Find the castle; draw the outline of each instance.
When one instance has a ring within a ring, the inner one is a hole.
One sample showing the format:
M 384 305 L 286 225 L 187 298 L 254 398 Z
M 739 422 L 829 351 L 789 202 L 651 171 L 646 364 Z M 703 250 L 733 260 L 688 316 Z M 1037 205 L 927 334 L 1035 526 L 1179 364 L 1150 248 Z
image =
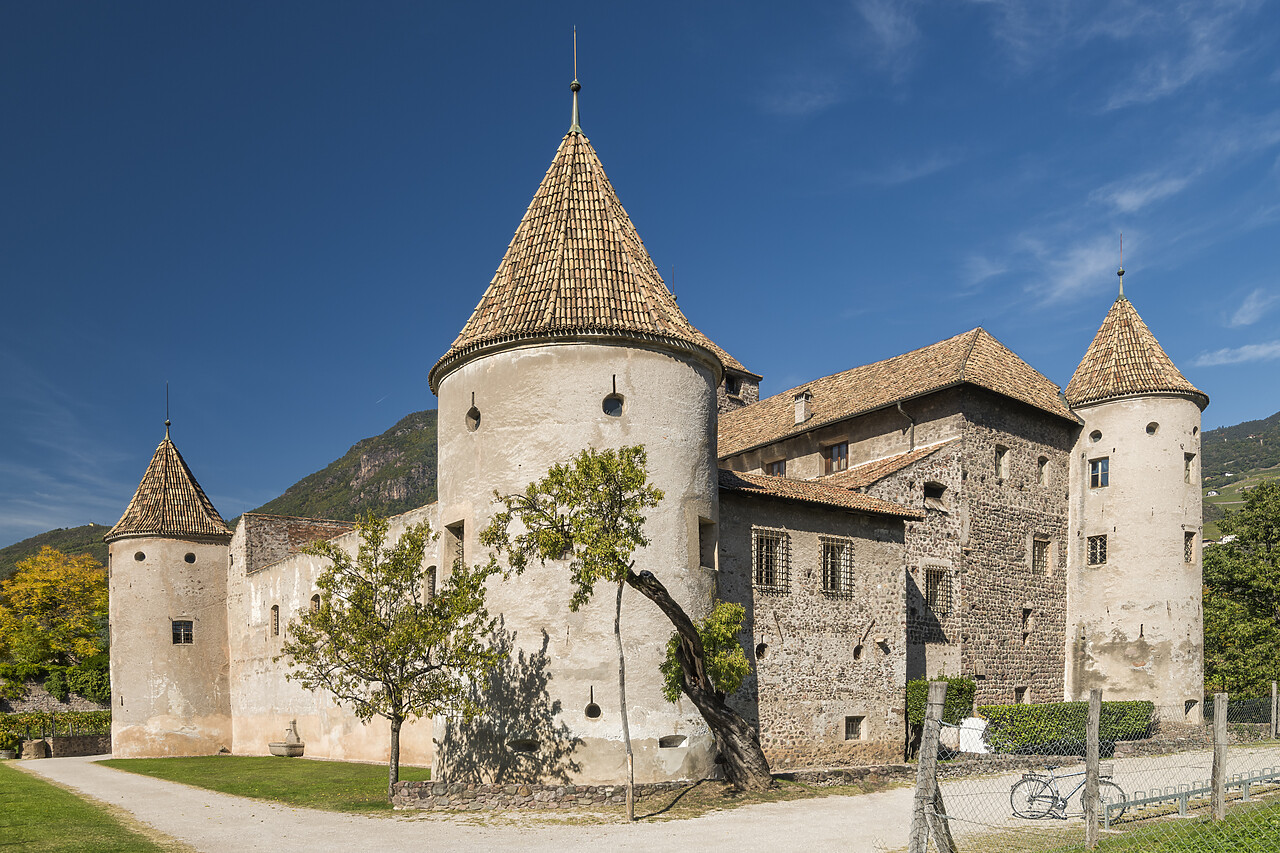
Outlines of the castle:
M 650 545 L 636 554 L 636 570 L 651 570 L 695 618 L 721 598 L 746 606 L 743 640 L 753 673 L 731 701 L 754 722 L 774 769 L 901 759 L 905 731 L 904 686 L 909 678 L 951 673 L 975 679 L 978 704 L 1078 700 L 1100 686 L 1109 698 L 1153 699 L 1164 719 L 1200 721 L 1202 684 L 1200 417 L 1209 399 L 1181 375 L 1121 291 L 1064 392 L 981 328 L 880 362 L 837 373 L 760 400 L 760 379 L 690 324 L 667 289 L 579 125 L 575 80 L 572 123 L 476 309 L 428 377 L 439 400 L 439 501 L 393 518 L 391 536 L 423 519 L 441 534 L 427 576 L 488 558 L 477 537 L 495 511 L 492 494 L 516 492 L 583 448 L 644 444 L 652 481 L 666 496 L 646 521 Z M 357 538 L 348 522 L 245 514 L 232 532 L 206 497 L 173 443 L 167 430 L 127 510 L 109 533 L 113 750 L 118 757 L 232 752 L 262 755 L 293 719 L 311 757 L 386 760 L 386 724 L 364 724 L 330 698 L 287 681 L 278 655 L 291 617 L 316 603 L 322 561 L 297 552 L 304 543 L 327 538 L 354 550 Z M 467 727 L 443 717 L 405 725 L 401 760 L 429 764 L 449 779 L 615 782 L 625 778 L 610 595 L 571 613 L 568 572 L 551 563 L 489 588 L 508 658 L 486 685 L 485 715 Z M 637 782 L 701 778 L 714 768 L 715 742 L 694 707 L 664 700 L 658 667 L 672 627 L 644 598 L 628 589 L 623 604 L 629 709 Z

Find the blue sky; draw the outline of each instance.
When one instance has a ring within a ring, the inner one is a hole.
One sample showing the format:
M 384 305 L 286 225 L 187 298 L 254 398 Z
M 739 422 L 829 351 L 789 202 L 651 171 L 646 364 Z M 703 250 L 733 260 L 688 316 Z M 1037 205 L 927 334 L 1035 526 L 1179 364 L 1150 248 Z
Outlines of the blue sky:
M 1260 2 L 916 2 L 553 4 L 311 2 L 129 3 L 10 2 L 0 7 L 0 276 L 5 306 L 0 348 L 0 546 L 53 527 L 117 520 L 163 433 L 165 381 L 171 383 L 173 437 L 224 517 L 256 507 L 409 412 L 435 406 L 425 377 L 473 309 L 570 121 L 571 27 L 578 26 L 583 124 L 649 249 L 692 321 L 764 379 L 765 394 L 983 326 L 1055 382 L 1065 385 L 1114 297 L 1122 231 L 1127 293 L 1183 373 L 1212 397 L 1205 428 L 1269 415 L 1279 409 L 1280 331 L 1280 9 Z

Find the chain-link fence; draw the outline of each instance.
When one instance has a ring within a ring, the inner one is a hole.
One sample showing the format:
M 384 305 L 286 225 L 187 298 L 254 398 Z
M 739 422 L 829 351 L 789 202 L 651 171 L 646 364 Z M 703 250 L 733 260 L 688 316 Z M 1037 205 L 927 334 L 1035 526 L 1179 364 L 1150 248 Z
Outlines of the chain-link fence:
M 945 682 L 931 684 L 908 853 L 1002 851 L 1275 851 L 1280 850 L 1280 744 L 1275 697 L 1234 701 L 1224 693 L 1180 708 L 1163 708 L 1151 702 L 1104 702 L 1098 690 L 1090 702 L 979 708 L 979 716 L 954 725 L 941 722 Z

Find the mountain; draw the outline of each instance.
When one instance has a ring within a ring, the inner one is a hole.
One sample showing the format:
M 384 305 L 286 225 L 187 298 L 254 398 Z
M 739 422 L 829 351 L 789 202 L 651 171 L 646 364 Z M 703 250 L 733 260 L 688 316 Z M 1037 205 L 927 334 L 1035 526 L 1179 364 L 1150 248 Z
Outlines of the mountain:
M 1207 487 L 1212 488 L 1231 482 L 1241 476 L 1241 472 L 1280 466 L 1280 411 L 1266 419 L 1245 422 L 1235 426 L 1223 427 L 1205 432 L 1202 437 L 1202 469 Z
M 105 565 L 107 561 L 107 545 L 101 540 L 109 528 L 103 525 L 91 523 L 86 525 L 68 529 L 60 528 L 45 532 L 0 549 L 0 580 L 8 578 L 15 572 L 17 563 L 38 552 L 40 548 L 47 545 L 65 553 L 75 555 L 87 553 Z
M 360 440 L 340 459 L 289 487 L 284 494 L 252 511 L 269 514 L 353 520 L 367 510 L 382 515 L 393 515 L 434 501 L 437 493 L 437 411 L 427 410 L 407 415 L 381 435 Z

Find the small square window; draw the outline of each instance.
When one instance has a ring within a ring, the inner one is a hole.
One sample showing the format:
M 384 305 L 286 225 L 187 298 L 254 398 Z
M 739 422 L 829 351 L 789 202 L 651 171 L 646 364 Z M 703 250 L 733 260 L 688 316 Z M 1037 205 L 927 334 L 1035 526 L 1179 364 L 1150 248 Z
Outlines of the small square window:
M 172 620 L 172 643 L 176 645 L 179 644 L 193 644 L 193 622 L 190 620 Z
M 1032 568 L 1034 573 L 1047 576 L 1051 574 L 1049 557 L 1050 545 L 1050 541 L 1045 539 L 1034 539 L 1032 545 Z
M 773 476 L 785 477 L 786 473 L 786 459 L 766 463 L 766 473 Z
M 753 537 L 753 545 L 754 585 L 761 590 L 779 592 L 785 592 L 789 585 L 789 536 L 785 531 L 755 530 Z
M 828 474 L 846 470 L 848 467 L 848 442 L 842 442 L 828 447 L 825 451 L 824 456 L 824 473 Z
M 845 716 L 845 740 L 860 740 L 864 739 L 865 725 L 865 716 Z
M 1030 698 L 1029 689 L 1025 686 L 1019 686 L 1014 689 L 1015 704 L 1030 704 Z
M 1109 486 L 1109 457 L 1105 457 L 1097 459 L 1090 460 L 1089 465 L 1090 475 L 1090 479 L 1089 483 L 1091 488 L 1100 488 Z
M 1088 557 L 1088 565 L 1094 566 L 1107 564 L 1107 535 L 1101 535 L 1099 536 L 1090 536 L 1087 541 Z
M 936 616 L 943 617 L 948 615 L 951 611 L 951 599 L 950 576 L 949 571 L 945 568 L 937 567 L 935 568 L 927 568 L 925 572 L 925 599 L 926 603 Z
M 1184 531 L 1184 562 L 1190 564 L 1195 562 L 1196 546 L 1196 533 L 1192 531 Z
M 821 543 L 823 592 L 832 595 L 851 595 L 853 590 L 853 567 L 851 543 L 845 540 L 823 539 Z
M 994 464 L 995 462 L 995 476 L 1001 480 L 1008 478 L 1008 448 L 998 444 L 995 449 Z
M 726 394 L 730 396 L 740 396 L 741 392 L 741 378 L 726 374 L 724 381 Z

